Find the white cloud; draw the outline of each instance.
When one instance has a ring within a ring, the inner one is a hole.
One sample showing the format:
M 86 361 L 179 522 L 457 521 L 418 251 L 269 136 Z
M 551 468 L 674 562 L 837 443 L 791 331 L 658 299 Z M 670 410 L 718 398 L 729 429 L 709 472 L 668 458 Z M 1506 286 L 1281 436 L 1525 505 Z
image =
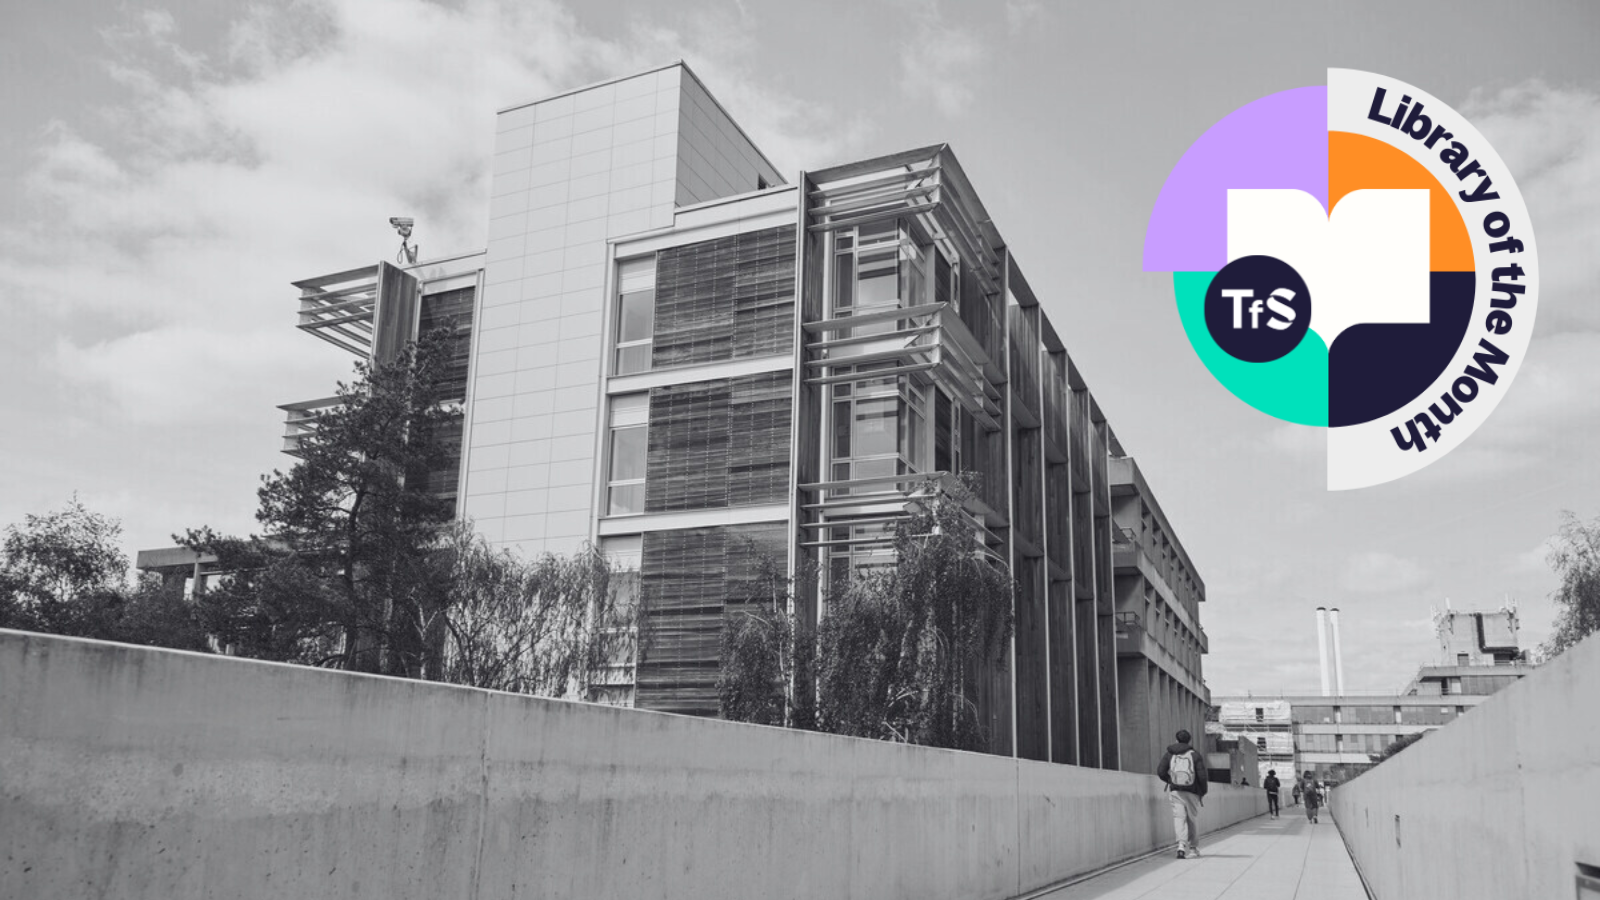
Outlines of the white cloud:
M 1285 423 L 1271 427 L 1267 433 L 1264 444 L 1274 453 L 1306 461 L 1320 466 L 1325 462 L 1327 447 L 1327 432 L 1324 428 Z
M 1589 90 L 1557 88 L 1536 80 L 1494 93 L 1474 92 L 1461 109 L 1493 145 L 1511 171 L 1525 198 L 1537 237 L 1541 269 L 1540 330 L 1600 330 L 1600 304 L 1596 304 L 1596 284 L 1600 282 L 1600 202 L 1600 94 Z
M 0 215 L 0 303 L 9 311 L 10 339 L 0 371 L 37 380 L 45 394 L 10 395 L 5 450 L 36 454 L 31 476 L 0 473 L 0 524 L 49 507 L 78 488 L 87 496 L 122 497 L 121 484 L 145 499 L 117 500 L 132 515 L 126 531 L 132 546 L 148 546 L 184 524 L 247 527 L 257 473 L 285 462 L 276 452 L 277 404 L 329 395 L 354 360 L 294 330 L 295 280 L 390 257 L 396 246 L 387 216 L 414 215 L 424 256 L 477 249 L 485 242 L 488 179 L 495 110 L 584 83 L 685 57 L 762 148 L 790 170 L 849 152 L 866 130 L 821 106 L 769 88 L 742 21 L 680 32 L 640 25 L 611 39 L 590 34 L 565 7 L 545 0 L 472 0 L 447 6 L 416 0 L 292 0 L 286 4 L 251 5 L 212 46 L 188 47 L 180 22 L 164 12 L 124 12 L 125 26 L 103 29 L 107 70 L 124 95 L 102 107 L 69 110 L 35 136 L 35 162 Z M 174 509 L 193 519 L 170 521 Z
M 683 57 L 736 122 L 745 129 L 787 180 L 801 168 L 812 169 L 842 161 L 867 142 L 872 125 L 860 116 L 843 117 L 834 109 L 772 89 L 754 75 L 766 68 L 753 34 L 761 23 L 748 11 L 715 10 L 692 13 L 680 27 L 654 26 L 636 28 L 632 38 L 646 56 L 659 62 Z
M 1020 35 L 1037 21 L 1043 11 L 1043 4 L 1038 0 L 1007 0 L 1004 9 L 1008 32 L 1013 35 Z
M 1340 585 L 1346 590 L 1357 593 L 1389 593 L 1411 590 L 1428 582 L 1428 571 L 1415 561 L 1381 551 L 1368 551 L 1352 555 L 1346 562 L 1340 577 Z
M 1550 538 L 1529 549 L 1512 555 L 1507 566 L 1509 572 L 1516 575 L 1548 575 L 1551 571 L 1549 561 L 1549 555 L 1553 547 L 1554 539 Z
M 900 47 L 900 85 L 903 92 L 914 101 L 930 103 L 946 116 L 956 116 L 966 111 L 972 101 L 986 51 L 974 28 L 952 25 L 946 21 L 935 0 L 925 0 L 919 3 L 907 4 L 907 13 L 915 22 L 911 35 Z

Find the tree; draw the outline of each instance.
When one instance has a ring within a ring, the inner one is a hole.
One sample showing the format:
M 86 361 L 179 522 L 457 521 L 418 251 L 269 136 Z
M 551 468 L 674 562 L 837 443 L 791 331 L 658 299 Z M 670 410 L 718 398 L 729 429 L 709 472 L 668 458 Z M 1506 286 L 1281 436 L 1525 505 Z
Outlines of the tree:
M 1559 654 L 1600 629 L 1600 517 L 1587 524 L 1570 511 L 1563 511 L 1559 530 L 1553 541 L 1547 560 L 1562 582 L 1551 597 L 1559 607 L 1551 637 L 1542 649 L 1547 656 Z
M 819 628 L 817 672 L 818 727 L 825 731 L 958 749 L 984 749 L 989 737 L 982 730 L 977 707 L 969 696 L 969 681 L 1001 663 L 1003 647 L 1011 632 L 1014 584 L 1003 569 L 984 552 L 976 522 L 963 506 L 970 487 L 941 488 L 894 529 L 894 566 L 858 574 L 844 589 L 833 594 Z
M 815 727 L 815 692 L 811 674 L 815 658 L 815 635 L 794 613 L 794 598 L 787 576 L 778 560 L 750 542 L 746 549 L 757 560 L 753 594 L 726 612 L 721 644 L 718 684 L 719 714 L 729 720 L 807 729 Z M 801 580 L 808 585 L 812 580 L 807 572 Z
M 444 464 L 450 451 L 442 438 L 459 413 L 438 402 L 455 338 L 443 327 L 404 349 L 391 363 L 357 365 L 357 381 L 337 386 L 340 403 L 318 414 L 314 430 L 299 441 L 300 463 L 262 478 L 257 516 L 265 533 L 249 538 L 224 537 L 208 529 L 191 530 L 178 540 L 192 549 L 217 555 L 219 569 L 232 574 L 202 600 L 208 623 L 224 643 L 249 656 L 424 678 L 424 660 L 438 656 L 426 646 L 427 623 L 438 618 L 444 584 L 429 559 L 442 544 L 452 513 L 449 503 L 426 489 L 428 474 Z
M 64 509 L 42 515 L 27 515 L 21 525 L 9 525 L 0 552 L 0 574 L 8 594 L 20 605 L 44 614 L 88 591 L 111 589 L 123 585 L 129 562 L 117 545 L 122 531 L 119 521 L 88 510 L 75 495 Z
M 1381 763 L 1392 757 L 1423 738 L 1426 732 L 1416 732 L 1410 734 L 1402 735 L 1388 745 L 1373 761 L 1374 765 Z
M 22 524 L 9 526 L 0 553 L 0 626 L 70 636 L 194 650 L 208 650 L 207 638 L 192 608 L 178 593 L 163 588 L 158 577 L 145 577 L 131 586 L 127 583 L 128 561 L 119 549 L 120 521 L 89 510 L 75 496 L 62 511 L 26 516 Z
M 508 551 L 493 549 L 464 522 L 450 529 L 445 547 L 434 557 L 445 582 L 436 621 L 418 617 L 424 646 L 438 646 L 440 661 L 439 679 L 458 684 L 545 696 L 593 699 L 604 689 L 609 671 L 629 664 L 636 650 L 638 604 L 628 579 L 591 545 L 570 558 L 548 554 L 528 563 Z

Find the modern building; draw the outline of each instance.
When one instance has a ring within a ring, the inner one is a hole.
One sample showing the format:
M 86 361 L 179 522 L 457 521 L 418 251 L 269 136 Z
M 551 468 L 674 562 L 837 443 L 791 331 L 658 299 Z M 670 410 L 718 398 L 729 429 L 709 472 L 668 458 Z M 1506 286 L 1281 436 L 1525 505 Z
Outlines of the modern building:
M 1207 727 L 1208 734 L 1256 742 L 1261 772 L 1274 767 L 1280 772 L 1313 770 L 1322 778 L 1341 782 L 1367 769 L 1391 743 L 1403 736 L 1431 731 L 1448 724 L 1504 687 L 1534 671 L 1518 644 L 1518 622 L 1515 609 L 1507 606 L 1492 612 L 1461 612 L 1448 609 L 1433 616 L 1443 659 L 1454 664 L 1421 667 L 1408 686 L 1395 694 L 1348 694 L 1219 698 Z
M 461 456 L 436 484 L 492 543 L 528 554 L 572 552 L 589 541 L 634 570 L 647 611 L 640 659 L 613 687 L 615 701 L 680 713 L 715 714 L 719 640 L 726 612 L 747 599 L 761 559 L 822 573 L 814 594 L 798 599 L 802 617 L 825 616 L 828 591 L 857 570 L 891 562 L 892 526 L 937 483 L 975 472 L 979 487 L 969 506 L 988 554 L 1017 579 L 1014 640 L 1003 665 L 974 686 L 994 751 L 1062 763 L 1153 771 L 1151 733 L 1201 728 L 1205 703 L 1198 607 L 1204 588 L 951 149 L 942 145 L 782 176 L 685 65 L 678 63 L 499 112 L 484 252 L 399 267 L 381 264 L 298 282 L 301 328 L 359 355 L 381 360 L 434 322 L 454 322 L 468 337 L 460 364 Z M 286 405 L 290 453 L 326 399 Z

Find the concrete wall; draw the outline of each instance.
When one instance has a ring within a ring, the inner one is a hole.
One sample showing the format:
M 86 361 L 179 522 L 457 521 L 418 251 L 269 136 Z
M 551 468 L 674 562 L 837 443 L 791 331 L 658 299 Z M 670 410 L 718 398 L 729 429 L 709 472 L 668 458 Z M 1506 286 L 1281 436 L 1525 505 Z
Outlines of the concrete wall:
M 580 897 L 718 897 L 1005 898 L 1157 847 L 1172 840 L 1166 802 L 1154 778 L 366 676 L 0 630 L 0 896 L 425 898 Z M 1261 791 L 1215 787 L 1203 815 L 1207 831 L 1262 812 Z
M 1403 900 L 1414 897 L 1489 898 L 1572 898 L 1577 862 L 1600 867 L 1600 718 L 1595 697 L 1600 686 L 1600 637 L 1592 637 L 1388 761 L 1334 790 L 1331 801 L 1337 822 L 1367 883 L 1378 900 Z

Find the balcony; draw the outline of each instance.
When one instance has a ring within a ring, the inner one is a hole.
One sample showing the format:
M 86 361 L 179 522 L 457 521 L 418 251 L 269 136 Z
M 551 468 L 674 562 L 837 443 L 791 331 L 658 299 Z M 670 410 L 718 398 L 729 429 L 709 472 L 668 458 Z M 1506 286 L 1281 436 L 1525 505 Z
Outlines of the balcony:
M 286 413 L 282 452 L 302 459 L 301 445 L 303 440 L 316 432 L 320 415 L 324 410 L 341 405 L 344 401 L 337 396 L 282 405 L 278 407 Z
M 952 488 L 957 484 L 956 476 L 941 472 L 922 474 L 911 473 L 845 481 L 803 484 L 798 487 L 804 495 L 818 499 L 803 504 L 802 509 L 817 516 L 816 520 L 802 523 L 802 529 L 814 534 L 800 546 L 816 548 L 842 548 L 891 547 L 894 540 L 894 524 L 909 516 L 941 486 Z M 997 550 L 1004 543 L 989 526 L 1004 520 L 977 497 L 968 497 L 965 506 L 984 541 L 986 551 L 1002 562 Z M 847 529 L 850 536 L 842 539 L 828 537 L 833 529 Z
M 839 374 L 836 369 L 887 363 L 887 367 L 873 370 L 873 378 L 921 372 L 941 387 L 988 431 L 998 431 L 1002 416 L 1001 395 L 995 385 L 1000 380 L 991 360 L 946 303 L 930 303 L 806 323 L 804 329 L 810 335 L 805 346 L 812 356 L 806 364 L 808 383 L 821 385 L 858 380 L 863 376 L 850 371 Z
M 1115 621 L 1115 631 L 1117 656 L 1147 656 L 1151 655 L 1146 643 L 1148 636 L 1144 628 L 1140 614 L 1132 611 L 1116 612 Z
M 369 357 L 372 351 L 375 313 L 378 304 L 380 269 L 385 263 L 294 282 L 294 286 L 301 289 L 297 327 L 323 340 L 361 357 Z

